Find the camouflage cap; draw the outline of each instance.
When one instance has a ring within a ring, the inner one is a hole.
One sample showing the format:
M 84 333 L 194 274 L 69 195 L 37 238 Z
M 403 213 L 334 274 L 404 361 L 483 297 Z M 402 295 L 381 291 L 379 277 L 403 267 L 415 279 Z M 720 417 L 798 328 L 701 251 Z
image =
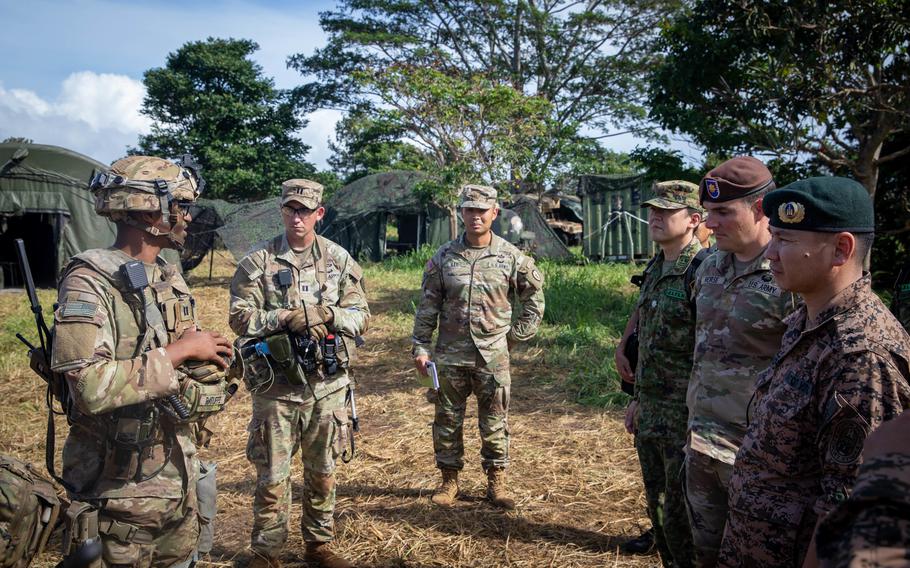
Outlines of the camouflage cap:
M 644 206 L 651 206 L 663 209 L 676 209 L 691 208 L 701 211 L 699 200 L 699 187 L 693 183 L 681 180 L 669 180 L 671 181 L 656 182 L 652 185 L 650 199 L 641 204 Z
M 321 205 L 324 187 L 317 182 L 305 179 L 291 179 L 282 183 L 281 188 L 281 204 L 284 205 L 292 201 L 296 201 L 310 209 L 317 209 Z
M 466 185 L 461 188 L 459 208 L 466 208 L 489 209 L 498 207 L 497 192 L 495 188 L 489 186 L 477 185 Z

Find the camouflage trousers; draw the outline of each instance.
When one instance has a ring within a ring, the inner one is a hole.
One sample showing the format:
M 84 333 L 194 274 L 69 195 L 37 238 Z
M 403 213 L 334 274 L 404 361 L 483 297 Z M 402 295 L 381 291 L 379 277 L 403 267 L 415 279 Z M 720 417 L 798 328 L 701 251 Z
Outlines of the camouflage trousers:
M 686 468 L 686 484 L 685 493 L 688 506 L 689 518 L 695 552 L 695 564 L 699 567 L 714 567 L 717 562 L 728 511 L 728 490 L 733 466 L 712 458 L 702 453 L 689 449 L 685 460 Z
M 727 520 L 717 566 L 728 568 L 743 568 L 747 567 L 762 568 L 774 567 L 787 568 L 801 568 L 809 547 L 818 517 L 810 511 L 803 515 L 800 523 L 796 525 L 772 522 L 768 519 L 759 518 L 735 509 L 731 509 Z
M 694 566 L 694 555 L 691 530 L 689 524 L 684 492 L 684 483 L 685 441 L 684 436 L 657 438 L 639 435 L 634 439 L 641 467 L 649 516 L 654 528 L 655 539 L 664 567 L 672 566 L 682 568 Z
M 467 400 L 472 393 L 477 397 L 478 421 L 482 444 L 481 453 L 483 470 L 493 467 L 506 467 L 509 462 L 509 442 L 510 438 L 507 419 L 510 393 L 510 386 L 499 384 L 492 374 L 471 367 L 453 366 L 439 366 L 440 391 L 435 406 L 435 418 L 433 426 L 433 437 L 436 464 L 438 468 L 461 470 L 464 465 L 463 427 Z
M 301 403 L 253 395 L 253 412 L 248 431 L 247 457 L 257 470 L 257 483 L 254 496 L 251 547 L 255 552 L 271 557 L 277 557 L 287 539 L 291 500 L 291 468 L 293 455 L 300 451 L 304 469 L 303 508 L 301 523 L 304 542 L 328 542 L 334 538 L 335 474 L 336 460 L 342 449 L 339 438 L 347 427 L 348 419 L 345 403 L 345 389 L 341 389 L 318 401 L 311 398 Z
M 105 499 L 99 514 L 98 525 L 102 543 L 102 565 L 107 566 L 130 566 L 135 568 L 168 567 L 180 564 L 188 565 L 195 552 L 200 533 L 200 523 L 197 515 L 195 487 L 191 485 L 191 489 L 183 499 L 169 499 L 148 497 L 140 498 Z

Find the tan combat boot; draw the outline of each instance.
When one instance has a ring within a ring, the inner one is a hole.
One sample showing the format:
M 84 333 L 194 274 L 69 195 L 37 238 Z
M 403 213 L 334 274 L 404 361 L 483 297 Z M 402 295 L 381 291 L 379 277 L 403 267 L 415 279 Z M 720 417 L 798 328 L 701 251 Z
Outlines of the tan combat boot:
M 341 556 L 337 555 L 329 549 L 328 543 L 324 542 L 307 542 L 304 559 L 309 567 L 330 568 L 352 568 L 355 566 Z
M 511 510 L 515 508 L 515 502 L 514 498 L 509 492 L 506 486 L 505 477 L 505 469 L 500 467 L 492 467 L 487 470 L 488 481 L 487 498 L 496 506 L 507 510 Z
M 441 469 L 442 477 L 442 482 L 436 489 L 431 499 L 437 505 L 449 507 L 453 505 L 456 499 L 458 492 L 458 470 L 450 469 Z
M 276 557 L 271 557 L 255 551 L 253 551 L 253 557 L 247 567 L 248 568 L 281 568 L 282 565 L 280 560 Z

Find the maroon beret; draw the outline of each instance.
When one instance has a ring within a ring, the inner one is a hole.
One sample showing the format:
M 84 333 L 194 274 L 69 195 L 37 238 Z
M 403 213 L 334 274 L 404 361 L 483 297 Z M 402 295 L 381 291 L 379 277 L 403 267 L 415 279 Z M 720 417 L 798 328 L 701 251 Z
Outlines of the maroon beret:
M 766 189 L 774 189 L 775 185 L 770 170 L 759 160 L 750 156 L 738 156 L 724 162 L 710 171 L 700 182 L 700 202 L 724 202 L 744 197 Z

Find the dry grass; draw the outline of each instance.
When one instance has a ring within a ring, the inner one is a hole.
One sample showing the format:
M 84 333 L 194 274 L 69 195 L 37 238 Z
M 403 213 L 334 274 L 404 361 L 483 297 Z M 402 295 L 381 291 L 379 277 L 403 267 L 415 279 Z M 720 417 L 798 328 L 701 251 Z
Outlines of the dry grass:
M 453 509 L 442 510 L 428 501 L 438 475 L 433 462 L 431 428 L 433 411 L 415 380 L 408 354 L 411 306 L 419 281 L 419 274 L 371 267 L 367 271 L 373 320 L 356 372 L 362 429 L 355 461 L 338 467 L 337 539 L 335 547 L 362 566 L 660 566 L 657 556 L 635 557 L 619 554 L 616 545 L 648 526 L 638 464 L 631 438 L 623 431 L 621 411 L 593 409 L 570 402 L 559 381 L 540 381 L 535 376 L 558 377 L 560 370 L 543 368 L 542 346 L 533 343 L 519 352 L 514 363 L 511 410 L 512 460 L 509 479 L 518 499 L 517 511 L 504 513 L 484 502 L 485 480 L 479 464 L 479 443 L 476 427 L 476 408 L 469 408 L 465 439 L 467 465 L 463 474 L 462 497 Z M 244 392 L 210 425 L 216 433 L 211 448 L 202 451 L 201 458 L 218 462 L 219 503 L 214 550 L 200 565 L 243 566 L 247 561 L 254 471 L 245 458 L 246 428 L 250 411 L 249 395 Z M 43 464 L 45 411 L 43 388 L 26 367 L 25 356 L 7 336 L 0 339 L 0 396 L 4 402 L 0 431 L 0 452 Z M 227 283 L 234 268 L 225 260 L 217 257 L 213 281 L 207 281 L 207 262 L 191 278 L 204 327 L 226 333 Z M 293 473 L 295 498 L 291 535 L 281 559 L 288 566 L 300 566 L 303 547 L 298 527 L 303 474 L 298 463 Z M 29 321 L 24 294 L 0 294 L 0 315 L 8 332 Z M 59 558 L 54 546 L 38 562 L 45 567 Z M 53 302 L 50 290 L 41 296 L 47 307 Z

